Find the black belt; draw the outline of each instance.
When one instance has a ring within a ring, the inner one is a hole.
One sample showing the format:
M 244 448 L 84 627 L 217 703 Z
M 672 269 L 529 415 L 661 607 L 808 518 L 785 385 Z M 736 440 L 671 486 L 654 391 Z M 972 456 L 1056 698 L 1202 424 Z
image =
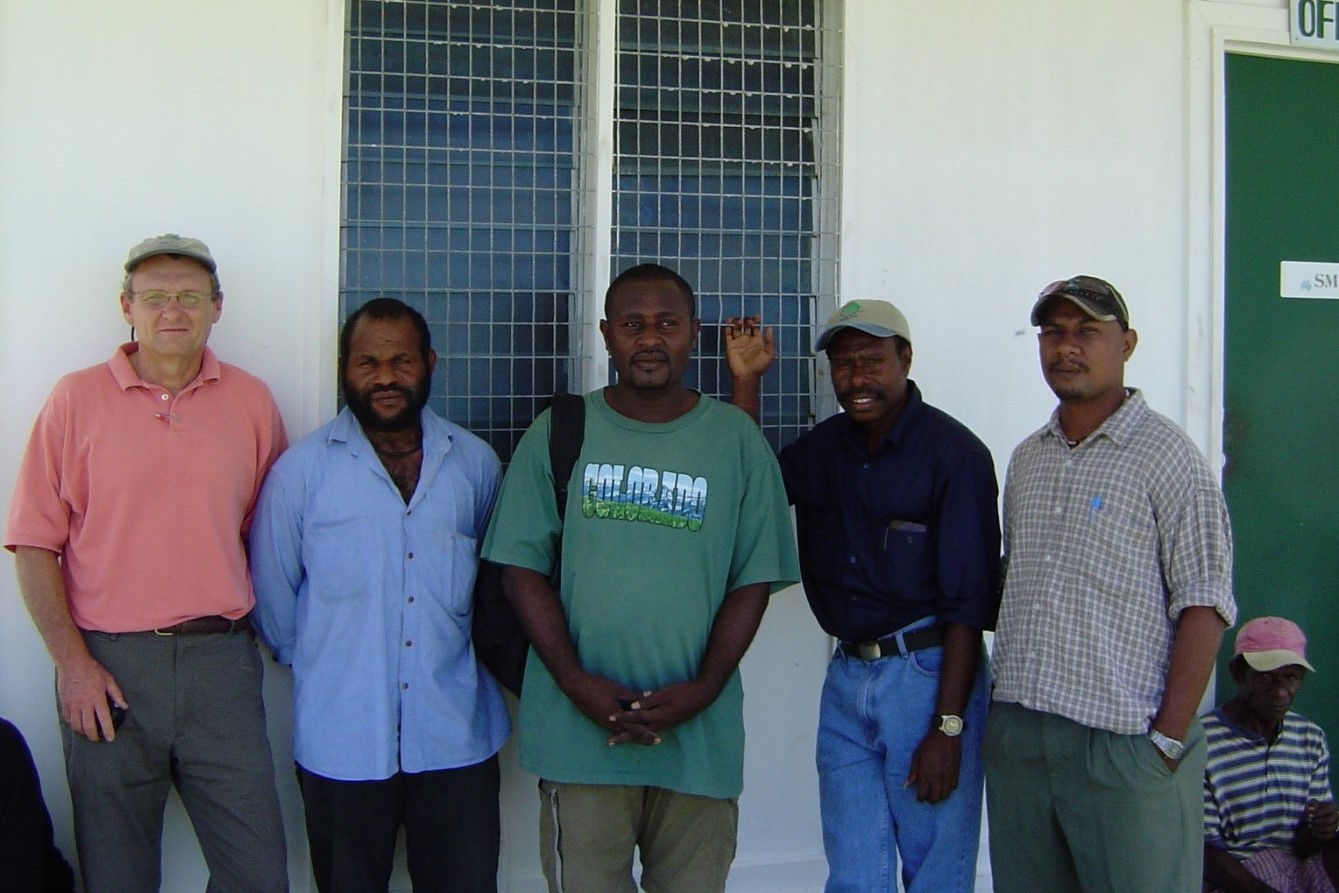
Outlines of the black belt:
M 900 655 L 904 656 L 916 651 L 942 645 L 944 638 L 944 629 L 943 624 L 920 628 L 900 635 L 901 642 L 900 646 L 897 633 L 874 641 L 864 642 L 839 641 L 838 648 L 845 655 L 867 661 L 877 660 L 885 656 Z
M 220 634 L 249 631 L 251 627 L 248 614 L 235 620 L 218 615 L 190 619 L 168 627 L 156 628 L 150 632 L 162 636 Z

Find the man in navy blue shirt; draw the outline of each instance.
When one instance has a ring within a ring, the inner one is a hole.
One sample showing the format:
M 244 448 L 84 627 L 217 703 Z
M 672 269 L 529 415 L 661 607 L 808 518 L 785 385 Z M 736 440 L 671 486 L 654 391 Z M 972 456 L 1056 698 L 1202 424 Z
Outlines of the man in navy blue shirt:
M 998 607 L 999 529 L 996 479 L 989 451 L 966 427 L 926 402 L 908 375 L 912 360 L 911 335 L 904 315 L 889 302 L 864 300 L 848 302 L 824 325 L 813 346 L 827 352 L 835 394 L 843 409 L 780 451 L 780 461 L 789 497 L 796 510 L 804 592 L 821 627 L 840 642 L 829 665 L 820 707 L 817 753 L 824 841 L 829 869 L 826 893 L 870 893 L 895 889 L 898 860 L 907 893 L 971 893 L 974 883 L 983 783 L 980 746 L 988 700 L 988 677 L 980 635 L 994 623 Z M 736 405 L 757 417 L 761 376 L 775 357 L 772 335 L 751 318 L 728 320 L 725 334 Z

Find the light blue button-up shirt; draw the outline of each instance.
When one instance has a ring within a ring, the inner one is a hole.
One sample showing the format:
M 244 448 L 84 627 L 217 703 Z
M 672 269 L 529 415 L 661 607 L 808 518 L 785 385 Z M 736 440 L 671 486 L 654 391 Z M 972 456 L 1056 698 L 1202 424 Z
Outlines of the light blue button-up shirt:
M 262 489 L 250 535 L 251 567 L 257 600 L 254 619 L 279 661 L 293 666 L 295 682 L 294 757 L 305 770 L 336 780 L 385 780 L 400 771 L 417 772 L 473 765 L 497 753 L 510 732 L 509 716 L 496 682 L 477 662 L 470 639 L 473 585 L 477 567 L 478 541 L 484 534 L 500 481 L 499 459 L 481 439 L 425 409 L 422 414 L 423 460 L 417 488 L 407 505 L 349 409 L 290 449 L 276 462 Z

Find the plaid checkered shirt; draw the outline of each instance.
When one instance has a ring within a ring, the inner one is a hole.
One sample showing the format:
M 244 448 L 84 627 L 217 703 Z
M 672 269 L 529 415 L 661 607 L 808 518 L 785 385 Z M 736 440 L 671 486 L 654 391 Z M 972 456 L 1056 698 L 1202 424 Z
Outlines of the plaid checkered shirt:
M 1237 612 L 1231 589 L 1232 546 L 1228 515 L 1222 493 L 1203 456 L 1180 428 L 1148 407 L 1140 391 L 1131 389 L 1124 404 L 1076 448 L 1067 447 L 1056 410 L 1048 424 L 1018 445 L 1009 463 L 1004 496 L 1004 547 L 1007 571 L 993 654 L 996 699 L 1063 716 L 1089 727 L 1130 735 L 1146 733 L 1163 697 L 1176 619 L 1187 606 L 1212 606 L 1230 626 Z

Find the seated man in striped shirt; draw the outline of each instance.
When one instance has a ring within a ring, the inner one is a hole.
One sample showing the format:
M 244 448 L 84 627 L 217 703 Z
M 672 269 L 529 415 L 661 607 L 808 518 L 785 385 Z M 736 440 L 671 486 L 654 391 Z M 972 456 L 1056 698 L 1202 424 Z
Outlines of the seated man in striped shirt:
M 1252 620 L 1240 628 L 1229 668 L 1239 693 L 1203 719 L 1208 747 L 1204 797 L 1205 841 L 1205 889 L 1234 893 L 1334 893 L 1339 873 L 1339 814 L 1331 792 L 1328 775 L 1329 752 L 1324 732 L 1315 722 L 1288 710 L 1307 671 L 1312 669 L 1305 656 L 1306 637 L 1297 625 L 1281 617 L 1265 617 Z

